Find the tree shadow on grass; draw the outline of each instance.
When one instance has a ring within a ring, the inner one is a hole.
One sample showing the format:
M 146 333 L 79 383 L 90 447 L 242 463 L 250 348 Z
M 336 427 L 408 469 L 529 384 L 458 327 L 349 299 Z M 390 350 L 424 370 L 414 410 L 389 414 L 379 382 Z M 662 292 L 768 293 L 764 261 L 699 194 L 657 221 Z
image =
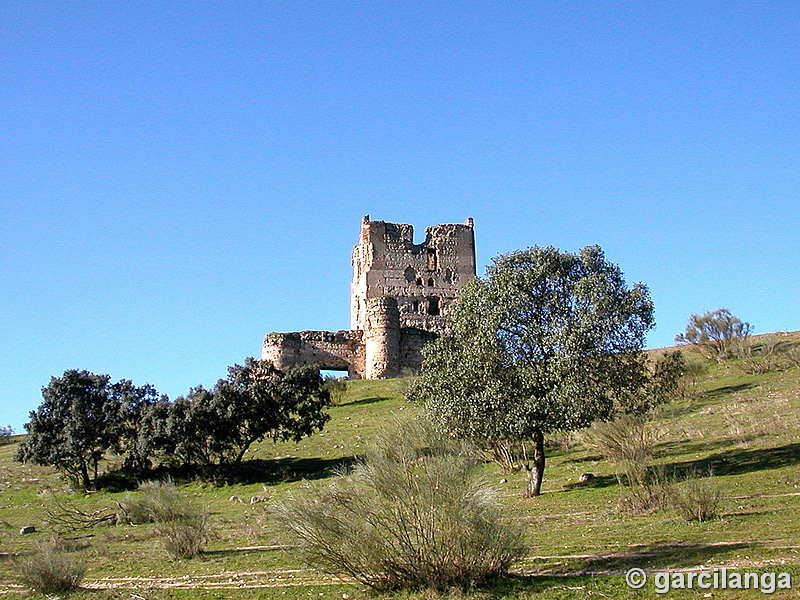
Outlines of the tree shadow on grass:
M 234 548 L 230 549 L 208 550 L 204 551 L 201 555 L 205 556 L 219 558 L 235 556 L 244 554 L 251 555 L 258 555 L 285 551 L 285 550 L 291 546 L 274 546 L 276 547 L 260 548 Z
M 317 458 L 284 457 L 284 458 L 266 460 L 258 459 L 247 461 L 236 467 L 231 465 L 226 479 L 244 484 L 261 483 L 267 485 L 277 485 L 281 483 L 303 480 L 316 480 L 330 477 L 341 471 L 346 471 L 356 461 L 356 457 L 345 457 L 333 459 Z
M 599 462 L 604 460 L 603 455 L 591 455 L 577 458 L 565 458 L 562 463 L 576 463 L 595 462 Z
M 621 572 L 633 567 L 646 568 L 665 568 L 669 567 L 680 568 L 713 562 L 714 557 L 722 553 L 745 550 L 757 546 L 756 542 L 721 544 L 713 544 L 684 542 L 665 541 L 633 547 L 626 551 L 619 552 L 609 555 L 602 555 L 587 560 L 582 567 L 583 571 L 593 573 Z
M 373 397 L 369 397 L 342 404 L 339 406 L 355 406 L 371 404 L 391 399 L 387 397 L 375 396 Z
M 161 467 L 144 473 L 130 474 L 118 471 L 103 475 L 98 480 L 100 489 L 116 492 L 135 490 L 141 481 L 153 480 L 162 481 L 188 482 L 199 479 L 212 485 L 249 484 L 260 483 L 266 485 L 277 485 L 281 483 L 302 480 L 316 480 L 333 476 L 339 471 L 347 470 L 357 459 L 351 456 L 333 459 L 288 457 L 276 459 L 255 459 L 236 464 L 213 465 L 208 467 L 190 466 L 175 468 Z
M 572 559 L 553 568 L 543 567 L 540 572 L 508 575 L 495 581 L 483 590 L 488 598 L 497 599 L 511 597 L 520 598 L 554 589 L 564 590 L 567 595 L 557 597 L 577 597 L 574 592 L 580 592 L 580 597 L 593 595 L 591 588 L 600 588 L 613 596 L 597 591 L 601 597 L 624 597 L 616 595 L 621 592 L 628 598 L 632 592 L 623 582 L 622 574 L 631 568 L 658 569 L 692 567 L 699 564 L 711 564 L 719 554 L 744 550 L 758 545 L 753 543 L 710 544 L 696 543 L 677 543 L 670 540 L 639 546 L 635 546 L 626 551 L 584 559 Z M 604 575 L 614 575 L 609 579 L 595 577 Z
M 701 396 L 701 400 L 714 400 L 753 388 L 756 385 L 752 383 L 744 383 L 740 384 L 723 386 L 709 390 L 704 391 Z
M 563 486 L 563 491 L 570 491 L 578 489 L 593 488 L 604 488 L 619 484 L 616 475 L 610 474 L 612 475 L 596 475 L 591 479 L 585 482 L 577 482 L 568 483 Z
M 657 445 L 655 449 L 655 453 L 656 457 L 664 457 L 668 456 L 704 453 L 713 450 L 736 444 L 730 438 L 721 438 L 713 441 L 700 441 L 696 442 L 678 441 L 662 443 Z
M 668 475 L 681 475 L 687 473 L 705 474 L 719 476 L 737 475 L 757 471 L 775 469 L 795 465 L 800 465 L 800 442 L 777 447 L 756 449 L 734 449 L 717 453 L 702 459 L 671 463 L 664 466 Z

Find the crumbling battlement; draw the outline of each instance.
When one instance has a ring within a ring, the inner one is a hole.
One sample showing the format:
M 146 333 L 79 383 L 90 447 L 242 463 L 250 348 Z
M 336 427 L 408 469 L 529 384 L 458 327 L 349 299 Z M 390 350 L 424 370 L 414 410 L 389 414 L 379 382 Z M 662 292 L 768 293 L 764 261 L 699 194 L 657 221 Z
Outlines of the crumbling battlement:
M 362 221 L 360 236 L 352 255 L 353 277 L 351 288 L 351 330 L 337 332 L 309 331 L 290 333 L 270 333 L 265 337 L 261 357 L 272 361 L 279 369 L 294 364 L 312 364 L 327 370 L 346 370 L 351 378 L 377 379 L 397 376 L 405 371 L 417 372 L 422 362 L 421 348 L 424 344 L 447 330 L 447 317 L 450 306 L 465 283 L 475 275 L 474 225 L 471 218 L 464 224 L 442 224 L 427 228 L 425 241 L 415 245 L 412 225 L 370 221 L 367 215 Z
M 473 222 L 471 218 L 464 224 L 442 224 L 426 228 L 426 240 L 420 244 L 413 243 L 413 226 L 371 220 L 367 216 L 363 218 L 359 242 L 354 250 L 352 260 L 354 275 L 351 287 L 351 330 L 365 330 L 365 310 L 367 299 L 385 296 L 397 298 L 401 326 L 417 328 L 441 334 L 446 331 L 449 306 L 465 283 L 475 275 L 475 248 Z

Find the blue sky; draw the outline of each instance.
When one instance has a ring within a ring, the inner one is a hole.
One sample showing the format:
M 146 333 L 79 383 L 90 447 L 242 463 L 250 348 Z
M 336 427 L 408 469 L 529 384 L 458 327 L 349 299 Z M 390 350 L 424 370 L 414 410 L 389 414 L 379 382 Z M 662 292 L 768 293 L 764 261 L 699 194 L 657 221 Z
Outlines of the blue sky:
M 362 217 L 414 224 L 420 240 L 425 226 L 475 217 L 479 270 L 498 254 L 540 244 L 572 251 L 597 242 L 629 279 L 648 284 L 656 305 L 658 326 L 647 339 L 651 347 L 669 345 L 691 313 L 726 307 L 762 332 L 800 329 L 797 301 L 800 275 L 800 5 L 795 2 L 151 2 L 8 2 L 0 4 L 0 421 L 19 430 L 50 377 L 76 367 L 153 385 L 173 398 L 196 384 L 212 385 L 232 364 L 259 353 L 262 336 L 269 331 L 347 328 L 351 254 Z

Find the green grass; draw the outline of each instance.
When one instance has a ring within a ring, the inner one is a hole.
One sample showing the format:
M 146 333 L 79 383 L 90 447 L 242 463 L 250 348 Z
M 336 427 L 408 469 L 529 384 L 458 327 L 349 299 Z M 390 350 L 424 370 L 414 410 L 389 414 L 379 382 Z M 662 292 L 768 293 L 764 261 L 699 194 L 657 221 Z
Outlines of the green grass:
M 791 572 L 798 588 L 800 576 L 800 369 L 748 375 L 734 361 L 708 365 L 689 394 L 661 409 L 658 422 L 663 431 L 653 462 L 671 473 L 711 472 L 722 493 L 721 518 L 703 523 L 685 523 L 672 511 L 630 515 L 618 508 L 623 489 L 618 485 L 613 466 L 582 446 L 577 435 L 563 436 L 560 444 L 550 443 L 542 497 L 523 499 L 525 474 L 503 474 L 492 464 L 483 467 L 517 517 L 527 523 L 530 552 L 512 576 L 492 588 L 472 595 L 488 598 L 583 598 L 654 597 L 652 585 L 635 593 L 626 587 L 621 573 L 634 566 L 652 570 L 726 567 Z M 162 599 L 263 598 L 367 598 L 360 588 L 304 566 L 272 512 L 272 506 L 308 479 L 323 480 L 364 450 L 370 438 L 393 421 L 411 418 L 417 410 L 401 398 L 409 380 L 350 381 L 345 402 L 330 409 L 331 419 L 325 431 L 297 444 L 264 442 L 248 452 L 248 482 L 220 487 L 195 481 L 179 481 L 181 491 L 209 514 L 216 534 L 205 555 L 198 559 L 170 560 L 150 525 L 106 525 L 73 534 L 72 550 L 86 559 L 87 569 L 82 591 L 70 597 L 78 599 L 133 598 Z M 0 446 L 0 590 L 22 594 L 15 581 L 12 557 L 29 553 L 54 535 L 47 521 L 48 489 L 67 495 L 69 489 L 52 469 L 12 462 L 17 442 Z M 72 500 L 84 510 L 112 506 L 125 492 L 73 493 Z M 755 590 L 711 590 L 717 598 L 753 598 Z M 671 598 L 704 597 L 696 589 L 664 595 Z M 592 485 L 578 485 L 578 477 L 588 471 L 597 476 Z M 36 534 L 20 536 L 19 528 L 35 524 Z M 771 598 L 790 598 L 792 593 L 775 592 Z M 800 343 L 799 334 L 788 334 L 789 343 Z M 263 496 L 267 501 L 249 504 L 253 496 Z

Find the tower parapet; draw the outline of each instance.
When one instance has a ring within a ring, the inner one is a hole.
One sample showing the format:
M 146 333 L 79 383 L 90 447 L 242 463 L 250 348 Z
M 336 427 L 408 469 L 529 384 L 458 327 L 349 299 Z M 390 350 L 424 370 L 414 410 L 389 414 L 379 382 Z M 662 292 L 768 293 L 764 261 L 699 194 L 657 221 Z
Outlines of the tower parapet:
M 397 298 L 401 327 L 413 327 L 440 334 L 446 331 L 449 308 L 466 282 L 476 274 L 475 259 L 474 223 L 470 217 L 465 224 L 441 224 L 427 228 L 425 241 L 416 245 L 413 240 L 414 231 L 412 225 L 371 221 L 368 216 L 363 219 L 358 243 L 354 249 L 352 261 L 354 274 L 351 289 L 351 330 L 362 330 L 366 328 L 366 307 L 369 299 L 387 296 Z

